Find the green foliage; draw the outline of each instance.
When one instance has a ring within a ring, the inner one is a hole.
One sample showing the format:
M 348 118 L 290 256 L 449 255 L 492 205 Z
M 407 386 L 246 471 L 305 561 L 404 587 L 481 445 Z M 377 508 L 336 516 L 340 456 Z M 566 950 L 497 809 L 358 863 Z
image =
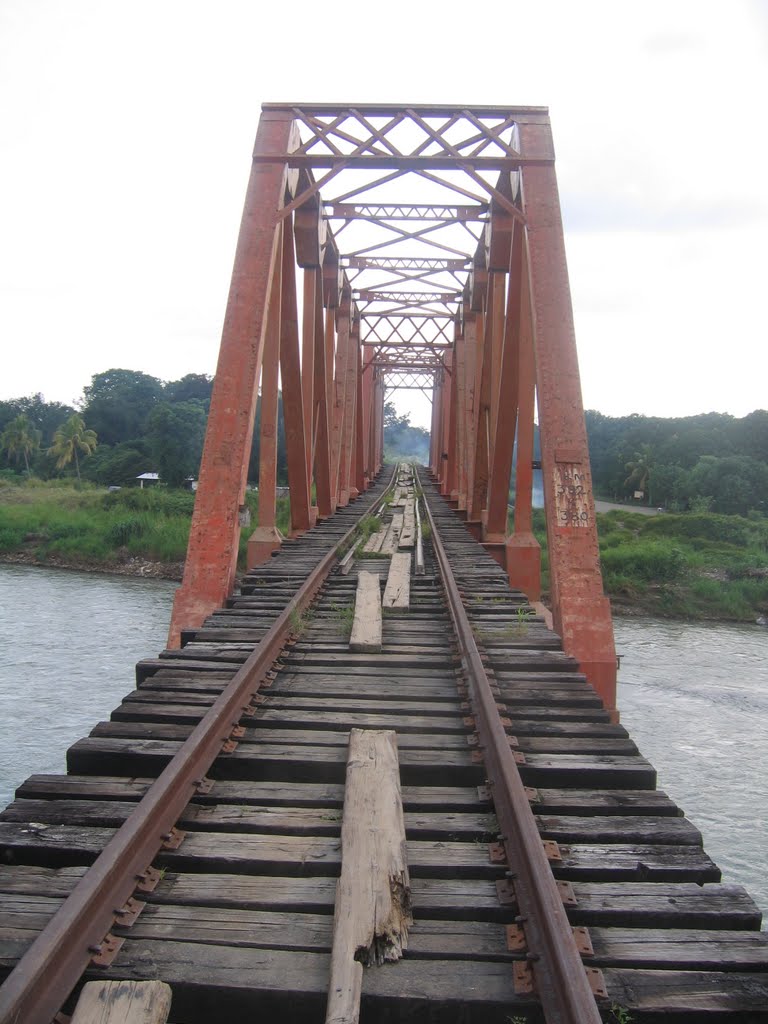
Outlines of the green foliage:
M 588 409 L 586 415 L 592 472 L 595 493 L 617 500 L 630 499 L 635 489 L 647 492 L 647 502 L 681 510 L 712 511 L 725 514 L 745 513 L 752 509 L 768 511 L 768 412 L 760 409 L 741 419 L 714 413 L 683 418 L 667 419 L 639 416 L 612 418 Z
M 74 414 L 54 432 L 52 445 L 48 452 L 49 456 L 53 458 L 57 469 L 64 468 L 74 461 L 78 482 L 81 482 L 80 463 L 79 454 L 88 457 L 96 448 L 98 443 L 96 433 L 91 429 L 87 428 L 83 419 L 79 414 Z
M 617 1003 L 613 1002 L 610 1008 L 612 1019 L 616 1024 L 632 1024 L 633 1018 L 629 1011 L 624 1007 Z
M 6 425 L 0 436 L 0 447 L 6 454 L 10 461 L 16 461 L 21 457 L 24 461 L 27 473 L 31 472 L 29 459 L 35 450 L 39 448 L 42 432 L 34 427 L 25 413 L 20 413 Z
M 142 473 L 152 471 L 152 459 L 149 453 L 149 448 L 144 440 L 123 442 L 112 447 L 101 444 L 96 452 L 88 459 L 82 470 L 83 476 L 95 482 L 109 486 L 136 486 L 137 478 Z
M 0 551 L 30 551 L 43 561 L 53 557 L 77 563 L 104 564 L 132 557 L 165 562 L 179 562 L 185 557 L 189 530 L 192 495 L 185 492 L 150 493 L 145 491 L 122 491 L 107 495 L 93 490 L 74 490 L 71 484 L 56 483 L 0 491 Z M 141 494 L 137 502 L 132 499 Z
M 155 406 L 147 419 L 147 439 L 153 455 L 153 463 L 162 481 L 172 487 L 180 487 L 187 477 L 193 477 L 197 475 L 202 452 L 206 423 L 206 410 L 204 404 L 196 400 L 174 403 L 162 402 Z
M 163 383 L 158 379 L 142 372 L 116 368 L 112 368 L 92 377 L 91 384 L 84 389 L 85 402 L 84 415 L 103 443 L 113 445 L 143 437 L 146 433 L 147 421 L 152 410 L 163 398 Z
M 207 411 L 210 404 L 213 383 L 213 379 L 209 376 L 204 374 L 194 374 L 190 373 L 176 381 L 166 383 L 164 387 L 164 401 L 171 403 L 179 403 L 191 401 L 196 401 L 202 403 Z
M 24 415 L 35 430 L 40 430 L 40 440 L 42 444 L 47 446 L 51 443 L 55 429 L 75 412 L 75 408 L 56 402 L 46 402 L 42 394 L 38 394 L 4 401 L 0 401 L 0 431 L 4 430 L 10 421 L 19 415 Z
M 621 574 L 632 578 L 647 581 L 668 581 L 680 578 L 686 570 L 686 561 L 682 550 L 666 541 L 644 542 L 631 542 L 602 551 L 601 558 L 604 571 Z
M 372 535 L 376 533 L 381 529 L 382 525 L 380 518 L 373 516 L 366 516 L 358 523 L 358 533 L 361 539 L 366 540 Z
M 184 490 L 175 490 L 155 486 L 143 489 L 124 489 L 104 495 L 102 499 L 103 507 L 107 509 L 127 509 L 133 511 L 149 511 L 169 516 L 177 515 L 184 516 L 191 516 L 194 505 L 195 496 L 192 492 Z

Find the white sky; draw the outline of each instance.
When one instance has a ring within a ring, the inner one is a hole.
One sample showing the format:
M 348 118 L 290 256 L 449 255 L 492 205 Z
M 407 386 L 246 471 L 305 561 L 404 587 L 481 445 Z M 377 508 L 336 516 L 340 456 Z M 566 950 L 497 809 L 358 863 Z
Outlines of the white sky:
M 764 0 L 565 0 L 490 0 L 480 5 L 392 1 L 279 4 L 250 0 L 0 0 L 0 399 L 41 391 L 48 400 L 74 402 L 94 373 L 119 365 L 171 380 L 190 372 L 213 374 L 256 123 L 263 101 L 520 104 L 549 105 L 554 130 L 586 406 L 611 414 L 685 415 L 714 410 L 740 415 L 768 405 L 765 289 L 768 227 L 768 140 L 763 109 L 768 95 L 768 2 Z M 427 425 L 412 396 L 401 403 Z

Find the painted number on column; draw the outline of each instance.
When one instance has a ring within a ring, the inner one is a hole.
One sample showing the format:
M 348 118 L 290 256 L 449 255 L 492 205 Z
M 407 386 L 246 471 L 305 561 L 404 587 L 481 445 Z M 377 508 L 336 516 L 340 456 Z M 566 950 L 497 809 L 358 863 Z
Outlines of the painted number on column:
M 589 509 L 587 481 L 580 464 L 568 463 L 556 463 L 554 473 L 556 508 L 558 525 L 562 527 L 586 527 L 590 525 L 591 519 Z

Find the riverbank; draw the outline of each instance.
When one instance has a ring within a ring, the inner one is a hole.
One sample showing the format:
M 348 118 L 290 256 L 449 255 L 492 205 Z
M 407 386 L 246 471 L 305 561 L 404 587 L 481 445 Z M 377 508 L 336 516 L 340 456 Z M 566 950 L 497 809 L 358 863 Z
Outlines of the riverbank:
M 617 613 L 625 616 L 650 615 L 665 618 L 753 623 L 762 617 L 768 618 L 768 519 L 758 515 L 749 518 L 711 514 L 643 515 L 629 509 L 616 509 L 597 517 L 604 587 Z M 12 563 L 178 581 L 182 578 L 194 497 L 187 491 L 125 489 L 111 493 L 94 487 L 74 488 L 71 483 L 34 481 L 0 486 L 0 561 Z M 545 588 L 548 568 L 544 511 L 536 510 L 533 525 L 541 546 Z M 278 499 L 278 528 L 287 533 L 289 510 L 288 499 Z M 258 511 L 258 496 L 249 491 L 247 500 L 254 522 Z M 247 532 L 243 531 L 241 542 L 241 566 L 244 562 Z
M 80 572 L 91 572 L 137 578 L 150 578 L 181 582 L 184 569 L 184 562 L 155 562 L 129 556 L 125 561 L 111 560 L 97 562 L 74 559 L 66 559 L 53 555 L 43 559 L 30 551 L 17 551 L 0 553 L 0 564 L 21 565 L 43 568 L 54 568 Z

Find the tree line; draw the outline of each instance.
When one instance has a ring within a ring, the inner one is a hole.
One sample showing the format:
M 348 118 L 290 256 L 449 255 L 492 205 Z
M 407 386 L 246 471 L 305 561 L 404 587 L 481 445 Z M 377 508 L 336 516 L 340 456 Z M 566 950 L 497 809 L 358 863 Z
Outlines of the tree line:
M 93 376 L 77 409 L 59 402 L 46 402 L 41 394 L 0 402 L 0 450 L 12 472 L 31 474 L 45 479 L 59 475 L 71 475 L 105 485 L 129 485 L 143 472 L 157 472 L 164 482 L 175 487 L 198 473 L 213 382 L 206 374 L 188 374 L 169 383 L 139 371 L 113 368 Z M 768 410 L 757 410 L 742 418 L 716 413 L 679 418 L 632 416 L 610 417 L 589 409 L 586 418 L 595 495 L 604 498 L 666 507 L 671 510 L 747 514 L 750 510 L 768 514 Z M 384 428 L 385 454 L 390 460 L 409 457 L 428 462 L 429 431 L 411 425 L 408 413 L 399 416 L 393 403 L 385 405 Z M 281 394 L 278 400 L 278 482 L 288 483 Z M 258 403 L 248 479 L 258 482 L 260 409 Z
M 679 418 L 648 417 L 639 415 L 614 418 L 588 409 L 586 419 L 595 494 L 604 498 L 663 507 L 669 510 L 745 514 L 751 511 L 768 513 L 768 410 L 757 410 L 740 419 L 720 412 Z
M 59 402 L 46 402 L 41 394 L 0 402 L 0 447 L 10 468 L 46 479 L 59 475 L 75 475 L 99 484 L 120 486 L 133 484 L 141 473 L 155 472 L 170 486 L 181 486 L 187 478 L 198 475 L 212 390 L 212 377 L 191 373 L 169 383 L 139 371 L 113 368 L 93 376 L 77 409 Z M 282 401 L 279 395 L 278 479 L 282 484 L 288 479 L 282 416 Z M 256 482 L 259 470 L 258 443 L 253 443 L 248 478 Z M 253 440 L 258 438 L 260 417 L 258 405 Z M 66 458 L 67 443 L 71 454 Z

